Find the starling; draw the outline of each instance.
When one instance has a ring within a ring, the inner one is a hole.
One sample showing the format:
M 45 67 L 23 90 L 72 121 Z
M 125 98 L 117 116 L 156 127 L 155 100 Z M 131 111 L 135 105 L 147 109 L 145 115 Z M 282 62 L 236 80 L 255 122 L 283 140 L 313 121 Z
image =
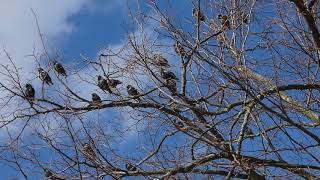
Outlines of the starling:
M 99 97 L 100 96 L 95 93 L 92 93 L 92 103 L 95 104 L 101 104 L 102 102 L 101 98 Z
M 139 96 L 138 98 L 139 94 L 139 93 L 137 89 L 130 85 L 127 85 L 127 91 L 129 96 L 132 96 L 136 99 L 140 100 Z
M 54 68 L 57 73 L 62 75 L 66 77 L 67 75 L 64 68 L 61 64 L 56 61 L 53 61 Z
M 25 94 L 26 98 L 30 103 L 32 106 L 35 95 L 35 91 L 31 84 L 30 85 L 29 83 L 24 86 L 26 87 Z
M 41 68 L 38 68 L 39 76 L 40 79 L 44 82 L 49 85 L 53 85 L 52 80 L 48 73 Z
M 166 67 L 170 67 L 170 65 L 168 63 L 167 59 L 166 59 L 159 54 L 155 54 L 154 57 L 155 63 L 157 66 Z
M 178 42 L 175 42 L 174 45 L 175 52 L 179 55 L 183 57 L 186 55 L 186 52 L 182 45 Z
M 44 170 L 44 174 L 47 179 L 56 180 L 65 180 L 65 178 L 60 177 L 52 172 L 52 171 L 46 168 Z
M 220 22 L 224 29 L 225 27 L 229 29 L 230 29 L 230 23 L 228 19 L 228 16 L 220 14 L 217 16 Z
M 85 156 L 90 160 L 94 160 L 96 159 L 96 155 L 91 146 L 87 143 L 86 142 L 83 146 L 83 149 L 82 150 Z
M 113 93 L 112 92 L 109 87 L 107 80 L 103 78 L 103 77 L 99 75 L 98 78 L 98 87 L 103 90 L 106 91 L 108 91 L 109 93 Z
M 174 94 L 178 93 L 177 92 L 177 85 L 175 80 L 173 79 L 166 79 L 166 84 L 168 89 Z
M 254 137 L 252 137 L 254 134 L 252 130 L 248 127 L 247 127 L 244 132 L 246 136 L 250 136 L 250 139 L 254 139 Z
M 115 79 L 110 79 L 108 83 L 108 86 L 113 88 L 117 88 L 115 87 L 119 85 L 123 83 L 119 80 Z
M 192 16 L 196 19 L 200 18 L 199 19 L 199 20 L 204 22 L 205 21 L 205 17 L 200 10 L 199 12 L 199 9 L 193 8 L 192 8 Z
M 166 70 L 161 69 L 161 73 L 160 71 L 161 75 L 161 77 L 165 80 L 169 79 L 173 79 L 178 80 L 178 79 L 173 72 L 169 71 L 164 71 Z
M 135 171 L 138 169 L 136 167 L 129 163 L 127 164 L 126 165 L 126 169 L 129 171 Z

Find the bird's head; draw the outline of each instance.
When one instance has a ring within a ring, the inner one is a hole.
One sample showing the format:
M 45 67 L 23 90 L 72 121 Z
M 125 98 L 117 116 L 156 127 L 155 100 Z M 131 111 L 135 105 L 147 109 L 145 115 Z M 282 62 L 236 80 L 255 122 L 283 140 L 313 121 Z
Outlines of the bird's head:
M 197 8 L 192 8 L 192 13 L 195 14 L 197 10 L 195 9 Z
M 92 97 L 97 97 L 98 95 L 96 93 L 92 93 Z
M 87 148 L 91 146 L 87 143 L 84 143 L 83 146 L 85 148 Z
M 104 80 L 103 79 L 103 77 L 99 75 L 98 77 L 98 81 Z
M 32 86 L 32 85 L 28 83 L 24 86 L 27 88 L 33 87 Z
M 40 67 L 36 69 L 39 71 L 40 72 L 44 71 L 43 68 Z
M 222 19 L 223 15 L 222 14 L 218 14 L 217 17 L 218 19 Z
M 160 54 L 154 54 L 153 58 L 156 59 L 158 59 L 160 56 Z
M 132 88 L 132 86 L 131 85 L 127 85 L 127 88 L 128 90 Z

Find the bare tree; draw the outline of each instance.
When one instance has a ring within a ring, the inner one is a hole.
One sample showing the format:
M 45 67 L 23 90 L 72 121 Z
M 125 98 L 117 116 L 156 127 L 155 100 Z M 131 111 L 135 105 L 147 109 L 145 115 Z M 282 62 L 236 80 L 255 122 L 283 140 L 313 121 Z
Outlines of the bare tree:
M 1 161 L 19 171 L 27 180 L 35 176 L 51 179 L 101 179 L 108 178 L 119 179 L 123 178 L 140 179 L 211 179 L 216 178 L 229 179 L 233 178 L 259 180 L 270 178 L 279 179 L 315 179 L 320 176 L 319 136 L 320 88 L 318 72 L 320 65 L 319 4 L 317 0 L 277 0 L 271 1 L 237 0 L 223 1 L 201 0 L 188 1 L 192 6 L 189 17 L 182 18 L 175 11 L 170 1 L 163 7 L 153 0 L 140 2 L 149 6 L 150 13 L 128 11 L 133 26 L 139 29 L 134 32 L 128 31 L 127 42 L 120 48 L 103 49 L 96 60 L 83 56 L 80 63 L 66 66 L 44 48 L 43 54 L 33 56 L 40 71 L 27 81 L 22 80 L 21 68 L 16 66 L 13 59 L 7 54 L 10 64 L 2 65 L 1 80 L 1 130 L 5 136 L 5 141 L 1 142 Z

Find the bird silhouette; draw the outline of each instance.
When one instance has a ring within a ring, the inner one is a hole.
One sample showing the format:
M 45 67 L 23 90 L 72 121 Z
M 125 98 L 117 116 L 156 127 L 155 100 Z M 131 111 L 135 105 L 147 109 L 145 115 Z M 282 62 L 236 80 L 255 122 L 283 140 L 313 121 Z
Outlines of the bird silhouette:
M 192 15 L 195 19 L 199 18 L 199 20 L 204 22 L 205 20 L 205 16 L 203 15 L 201 11 L 198 11 L 200 10 L 196 8 L 192 8 Z
M 96 159 L 96 155 L 94 151 L 91 146 L 87 143 L 86 142 L 83 146 L 83 149 L 82 150 L 84 154 L 86 157 L 87 158 L 92 161 Z
M 156 65 L 162 67 L 170 67 L 169 63 L 168 65 L 168 60 L 164 58 L 164 57 L 159 54 L 155 54 L 154 56 L 154 60 Z
M 253 129 L 251 129 L 248 127 L 247 126 L 244 132 L 245 135 L 247 136 L 251 136 L 250 139 L 254 139 L 254 137 L 252 137 L 254 134 L 252 130 Z
M 102 101 L 99 95 L 95 93 L 92 93 L 92 103 L 95 104 L 101 104 L 102 102 Z
M 178 93 L 177 92 L 177 85 L 175 79 L 166 79 L 166 84 L 168 89 L 174 94 Z
M 174 73 L 170 71 L 167 71 L 163 69 L 161 69 L 160 74 L 161 72 L 161 77 L 165 80 L 169 79 L 173 79 L 178 80 L 178 79 Z
M 108 84 L 108 81 L 101 76 L 99 74 L 98 79 L 98 87 L 101 89 L 110 93 L 112 93 L 112 90 L 111 92 L 110 88 Z
M 25 92 L 26 99 L 28 100 L 31 105 L 33 105 L 33 103 L 35 96 L 35 90 L 31 84 L 28 83 L 24 86 L 26 87 Z
M 186 52 L 182 45 L 178 42 L 175 42 L 174 45 L 174 49 L 177 54 L 183 57 L 186 55 Z
M 54 68 L 57 73 L 63 75 L 63 76 L 67 76 L 66 72 L 64 68 L 61 64 L 56 61 L 53 61 Z
M 230 23 L 228 19 L 228 16 L 222 14 L 218 14 L 218 16 L 217 16 L 223 28 L 227 28 L 230 29 Z
M 128 95 L 133 97 L 138 100 L 140 100 L 140 98 L 138 96 L 140 95 L 137 89 L 130 85 L 127 85 L 127 89 Z

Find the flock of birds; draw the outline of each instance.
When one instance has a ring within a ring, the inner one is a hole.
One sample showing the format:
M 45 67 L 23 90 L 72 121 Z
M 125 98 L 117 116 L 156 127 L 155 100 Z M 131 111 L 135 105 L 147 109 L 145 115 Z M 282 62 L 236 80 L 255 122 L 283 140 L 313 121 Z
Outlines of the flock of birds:
M 168 60 L 163 57 L 159 54 L 155 54 L 154 57 L 155 64 L 161 67 L 161 76 L 165 81 L 167 88 L 176 94 L 176 80 L 179 80 L 174 73 L 168 70 L 169 67 Z M 121 80 L 109 78 L 106 79 L 99 75 L 97 81 L 97 86 L 102 90 L 111 94 L 115 94 L 118 85 L 122 84 Z M 25 98 L 32 106 L 35 99 L 35 90 L 33 86 L 29 83 L 25 84 Z M 42 82 L 48 85 L 54 85 L 51 78 L 47 71 L 42 68 L 38 68 L 39 77 Z M 131 85 L 126 85 L 128 95 L 134 99 L 140 100 L 140 93 L 136 88 Z M 62 65 L 56 61 L 53 62 L 55 71 L 60 75 L 67 77 L 66 71 Z M 92 98 L 91 105 L 102 105 L 102 100 L 97 93 L 92 93 Z M 185 52 L 184 50 L 183 48 L 183 52 Z
M 161 67 L 160 73 L 162 78 L 165 82 L 166 87 L 174 94 L 178 93 L 177 92 L 177 84 L 176 82 L 178 79 L 174 73 L 169 70 L 170 66 L 168 62 L 164 57 L 159 54 L 155 54 L 153 58 L 157 66 Z M 113 94 L 118 85 L 122 84 L 121 80 L 113 79 L 108 79 L 110 78 L 105 79 L 99 75 L 98 80 L 97 86 L 101 89 L 110 93 Z M 27 83 L 25 86 L 25 97 L 29 102 L 32 106 L 35 99 L 35 90 L 31 84 Z M 47 71 L 46 72 L 42 67 L 38 68 L 39 77 L 41 81 L 48 85 L 54 85 L 51 78 Z M 127 94 L 135 99 L 140 100 L 140 93 L 136 88 L 131 85 L 127 85 Z M 182 57 L 187 57 L 187 53 L 181 43 L 177 41 L 174 45 L 174 49 L 176 53 Z M 54 70 L 60 75 L 67 77 L 66 72 L 64 68 L 61 64 L 56 61 L 53 61 Z M 192 8 L 192 16 L 197 19 L 201 21 L 205 21 L 206 19 L 202 12 L 196 8 Z M 230 29 L 230 23 L 228 20 L 228 16 L 220 14 L 217 17 L 220 21 L 223 27 Z M 102 102 L 100 96 L 96 93 L 92 93 L 92 104 L 101 104 Z
M 160 67 L 160 73 L 161 77 L 164 81 L 166 86 L 173 94 L 177 94 L 177 84 L 176 82 L 178 79 L 175 74 L 168 69 L 171 67 L 168 62 L 168 60 L 159 54 L 155 54 L 153 57 L 154 64 Z M 118 85 L 123 84 L 119 79 L 106 78 L 106 79 L 99 75 L 97 81 L 97 86 L 102 90 L 111 94 L 115 94 Z M 35 99 L 35 90 L 33 86 L 29 83 L 25 84 L 25 99 L 27 99 L 32 106 Z M 48 85 L 53 85 L 52 79 L 48 73 L 42 68 L 38 68 L 39 77 L 42 82 Z M 131 85 L 126 85 L 128 95 L 134 99 L 139 100 L 141 95 L 137 89 Z M 67 77 L 66 71 L 62 65 L 56 61 L 53 61 L 53 66 L 55 71 L 60 75 Z M 186 52 L 180 43 L 178 42 L 174 43 L 175 52 L 181 56 L 185 56 Z M 92 98 L 91 105 L 102 105 L 102 100 L 97 93 L 92 93 Z
M 171 91 L 173 95 L 177 93 L 177 80 L 179 80 L 176 76 L 170 69 L 170 65 L 167 60 L 160 54 L 155 54 L 153 57 L 154 64 L 160 68 L 160 73 L 161 77 L 164 81 L 166 87 Z M 101 90 L 106 91 L 111 94 L 114 94 L 116 89 L 118 85 L 122 84 L 121 80 L 107 78 L 107 80 L 100 75 L 98 77 L 97 85 Z M 82 151 L 86 158 L 91 161 L 95 161 L 97 158 L 97 156 L 91 145 L 87 143 L 84 143 L 82 149 Z M 25 99 L 27 99 L 32 106 L 33 102 L 35 99 L 35 90 L 31 84 L 27 83 L 25 86 Z M 42 68 L 38 68 L 39 77 L 41 81 L 48 85 L 54 85 L 51 78 L 47 71 Z M 175 52 L 183 58 L 188 57 L 188 55 L 181 43 L 177 41 L 173 45 Z M 128 95 L 135 99 L 140 100 L 140 93 L 136 88 L 131 85 L 127 85 L 127 91 Z M 53 61 L 54 70 L 60 75 L 67 77 L 66 71 L 62 65 L 56 61 Z M 60 177 L 47 168 L 44 168 L 44 173 L 47 178 L 57 180 L 62 180 L 66 178 Z M 228 20 L 228 16 L 220 14 L 217 17 L 221 23 L 222 27 L 230 29 L 230 23 Z M 204 22 L 206 19 L 205 17 L 199 9 L 193 8 L 192 11 L 192 16 L 197 19 Z M 92 93 L 92 100 L 91 104 L 96 105 L 101 105 L 103 102 L 99 95 L 96 93 Z M 127 162 L 126 167 L 127 171 L 137 171 L 137 167 Z M 179 127 L 184 125 L 180 122 L 178 122 Z M 253 134 L 251 131 L 249 134 Z
M 218 13 L 217 17 L 221 24 L 223 28 L 227 28 L 230 29 L 230 23 L 228 19 L 228 16 L 227 15 L 219 14 Z M 205 22 L 206 20 L 206 18 L 200 10 L 196 8 L 193 8 L 192 11 L 192 15 L 195 19 L 199 19 L 199 21 Z
M 155 54 L 153 57 L 154 64 L 160 68 L 160 73 L 161 77 L 164 81 L 166 86 L 173 94 L 177 92 L 176 83 L 178 79 L 174 73 L 170 71 L 169 67 L 171 67 L 166 58 L 159 54 Z M 118 85 L 122 84 L 121 80 L 107 78 L 106 79 L 99 75 L 97 80 L 97 86 L 102 90 L 111 94 L 115 94 L 115 91 Z M 82 151 L 85 156 L 89 161 L 94 162 L 97 158 L 97 156 L 91 145 L 86 142 L 83 146 Z M 32 106 L 35 99 L 35 90 L 31 84 L 28 83 L 24 86 L 26 87 L 25 92 L 25 99 L 27 99 Z M 42 68 L 38 68 L 39 77 L 42 82 L 48 85 L 53 85 L 52 79 L 48 73 Z M 140 93 L 136 88 L 131 85 L 127 85 L 127 91 L 128 95 L 135 99 L 140 100 Z M 57 180 L 64 180 L 65 178 L 59 176 L 48 168 L 44 168 L 44 173 L 47 178 Z M 67 77 L 66 71 L 62 65 L 56 61 L 53 61 L 53 66 L 55 71 L 60 75 Z M 185 56 L 186 52 L 183 47 L 179 42 L 174 43 L 175 52 L 181 56 Z M 96 93 L 92 93 L 92 98 L 91 105 L 96 105 L 100 106 L 103 102 L 99 95 Z M 125 168 L 129 171 L 137 171 L 137 169 L 133 164 L 127 163 Z

